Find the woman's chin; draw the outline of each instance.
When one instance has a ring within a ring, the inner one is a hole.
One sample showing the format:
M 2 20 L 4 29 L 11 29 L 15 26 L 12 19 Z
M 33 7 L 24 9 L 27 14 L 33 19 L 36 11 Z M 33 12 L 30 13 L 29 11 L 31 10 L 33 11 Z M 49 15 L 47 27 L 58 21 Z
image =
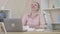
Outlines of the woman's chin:
M 32 10 L 32 12 L 37 12 L 37 10 Z

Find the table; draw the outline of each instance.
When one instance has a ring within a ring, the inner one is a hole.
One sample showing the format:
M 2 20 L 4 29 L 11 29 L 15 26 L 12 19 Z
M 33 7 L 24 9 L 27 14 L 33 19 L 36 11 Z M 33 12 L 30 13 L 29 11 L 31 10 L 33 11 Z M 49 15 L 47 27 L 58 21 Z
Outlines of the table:
M 6 34 L 60 34 L 60 32 L 9 32 Z

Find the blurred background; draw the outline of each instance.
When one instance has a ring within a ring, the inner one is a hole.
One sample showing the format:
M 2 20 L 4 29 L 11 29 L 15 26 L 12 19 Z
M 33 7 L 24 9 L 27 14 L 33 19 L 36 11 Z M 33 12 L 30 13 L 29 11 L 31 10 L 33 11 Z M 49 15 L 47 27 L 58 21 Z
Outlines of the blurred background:
M 31 11 L 31 3 L 34 1 L 38 2 L 40 5 L 40 10 L 38 11 L 41 11 L 45 19 L 46 24 L 45 22 L 46 28 L 45 26 L 46 30 L 51 31 L 49 30 L 53 31 L 52 30 L 56 31 L 60 31 L 60 0 L 0 0 L 0 16 L 4 16 L 0 18 L 4 19 L 2 18 L 9 18 L 7 19 L 12 18 L 17 18 L 21 19 L 23 15 Z M 1 13 L 2 13 L 2 14 L 1 15 Z

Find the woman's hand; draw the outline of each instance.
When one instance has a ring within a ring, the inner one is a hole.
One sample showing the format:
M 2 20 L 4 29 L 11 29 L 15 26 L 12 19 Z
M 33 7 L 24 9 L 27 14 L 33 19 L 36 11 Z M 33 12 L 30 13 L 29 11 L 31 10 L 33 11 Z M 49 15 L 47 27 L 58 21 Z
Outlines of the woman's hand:
M 44 26 L 34 26 L 35 29 L 44 29 Z

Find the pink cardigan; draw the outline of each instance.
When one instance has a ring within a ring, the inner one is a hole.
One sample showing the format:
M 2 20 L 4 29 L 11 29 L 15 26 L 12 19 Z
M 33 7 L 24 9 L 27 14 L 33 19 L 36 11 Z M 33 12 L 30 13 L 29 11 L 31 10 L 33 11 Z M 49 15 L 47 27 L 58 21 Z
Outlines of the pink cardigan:
M 42 14 L 37 13 L 35 17 L 32 18 L 31 15 L 31 13 L 27 13 L 29 14 L 24 15 L 22 19 L 22 22 L 25 27 L 26 25 L 30 27 L 31 28 L 44 28 L 45 23 L 44 18 Z

